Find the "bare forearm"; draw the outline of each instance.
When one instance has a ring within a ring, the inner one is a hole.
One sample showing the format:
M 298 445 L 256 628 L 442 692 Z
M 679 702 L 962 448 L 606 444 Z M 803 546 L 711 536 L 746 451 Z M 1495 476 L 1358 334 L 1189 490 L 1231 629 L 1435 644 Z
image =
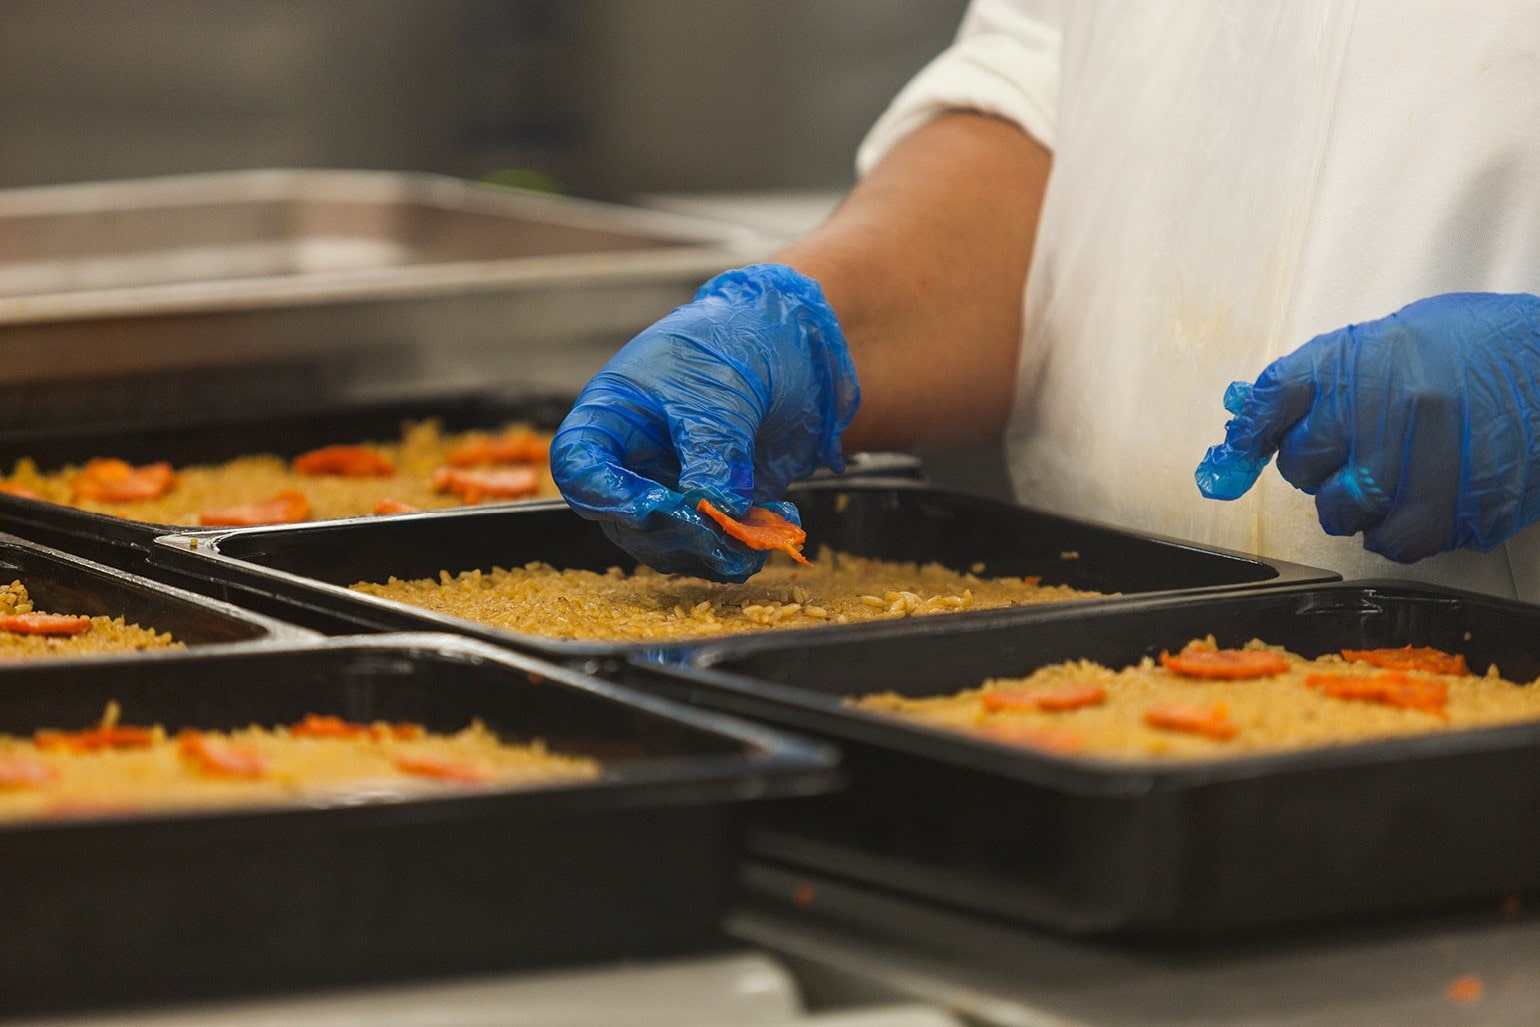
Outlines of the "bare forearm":
M 1042 199 L 1052 161 L 1046 149 L 1014 126 L 987 116 L 957 112 L 938 118 L 906 137 L 863 180 L 824 224 L 775 258 L 820 281 L 847 335 L 862 387 L 862 407 L 844 437 L 845 450 L 937 448 L 988 442 L 1000 437 L 1012 402 L 1022 327 L 1022 297 Z

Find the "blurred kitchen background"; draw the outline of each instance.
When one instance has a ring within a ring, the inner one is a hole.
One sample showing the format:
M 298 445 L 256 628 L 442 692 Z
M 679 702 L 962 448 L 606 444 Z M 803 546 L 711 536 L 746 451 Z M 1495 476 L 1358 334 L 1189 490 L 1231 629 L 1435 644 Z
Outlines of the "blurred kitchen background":
M 435 172 L 475 179 L 511 168 L 537 170 L 574 195 L 622 200 L 641 194 L 737 190 L 839 190 L 850 183 L 853 147 L 893 92 L 952 36 L 964 6 L 963 0 L 133 0 L 6 0 L 0 7 L 0 187 L 262 167 L 342 167 Z
M 435 174 L 514 185 L 747 226 L 757 243 L 720 262 L 723 268 L 759 256 L 818 221 L 852 182 L 855 146 L 897 89 L 952 39 L 966 0 L 134 0 L 7 0 L 0 4 L 0 190 L 258 168 L 349 169 Z M 486 310 L 469 303 L 412 318 L 387 318 L 364 351 L 341 342 L 325 352 L 296 352 L 296 346 L 231 345 L 210 329 L 207 359 L 199 358 L 196 318 L 149 323 L 97 319 L 85 344 L 55 323 L 30 322 L 26 297 L 6 299 L 6 261 L 24 274 L 60 264 L 59 228 L 43 232 L 54 252 L 28 254 L 22 233 L 7 243 L 0 211 L 0 427 L 24 424 L 294 404 L 361 392 L 502 385 L 571 393 L 633 332 L 687 297 L 712 268 L 686 265 L 654 278 L 649 292 L 574 293 L 509 327 L 485 325 Z M 219 331 L 290 332 L 282 321 L 229 329 L 228 318 Z M 68 257 L 88 251 L 90 239 L 70 239 Z

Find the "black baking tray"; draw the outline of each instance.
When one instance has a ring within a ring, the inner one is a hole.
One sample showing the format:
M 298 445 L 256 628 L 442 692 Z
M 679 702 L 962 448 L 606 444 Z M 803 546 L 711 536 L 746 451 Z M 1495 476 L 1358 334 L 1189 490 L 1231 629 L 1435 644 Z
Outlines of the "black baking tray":
M 1022 676 L 1045 664 L 1086 657 L 1118 668 L 1213 632 L 1222 647 L 1259 637 L 1310 658 L 1338 649 L 1429 645 L 1465 654 L 1473 670 L 1495 665 L 1510 681 L 1540 678 L 1540 606 L 1385 580 L 1052 611 L 1013 621 L 925 621 L 904 634 L 871 631 L 725 641 L 696 651 L 682 667 L 638 661 L 618 679 L 684 701 L 752 717 L 839 744 L 851 785 L 837 794 L 765 811 L 748 845 L 758 859 L 988 916 L 1086 935 L 1209 936 L 1540 891 L 1540 722 L 1215 761 L 1133 762 L 1041 754 L 845 707 L 846 697 L 889 689 L 908 696 L 950 693 L 995 676 Z
M 255 528 L 161 538 L 151 560 L 186 576 L 191 586 L 245 604 L 254 603 L 319 630 L 453 630 L 557 659 L 582 660 L 649 652 L 678 655 L 701 642 L 629 643 L 560 640 L 501 629 L 348 590 L 355 582 L 437 576 L 440 572 L 520 566 L 536 559 L 558 567 L 602 571 L 614 565 L 633 569 L 635 562 L 607 540 L 599 527 L 557 502 L 485 510 L 460 509 L 394 517 Z M 990 575 L 1042 575 L 1045 582 L 1130 594 L 1178 593 L 1336 579 L 1331 572 L 1112 529 L 912 480 L 870 478 L 803 483 L 792 490 L 811 544 L 888 560 L 937 562 L 963 570 L 982 562 Z M 985 615 L 983 611 L 944 615 L 947 623 Z M 842 632 L 845 627 L 808 628 L 815 633 Z M 1078 600 L 1076 606 L 1120 600 Z M 790 632 L 800 641 L 808 631 Z
M 37 609 L 72 615 L 122 617 L 129 623 L 168 633 L 189 646 L 292 641 L 318 638 L 315 632 L 237 606 L 121 571 L 36 543 L 0 532 L 0 585 L 20 579 Z M 144 658 L 160 651 L 126 654 L 108 653 L 88 655 L 80 659 Z
M 554 431 L 571 406 L 571 396 L 518 391 L 480 391 L 366 400 L 345 400 L 280 412 L 241 413 L 222 418 L 197 418 L 0 432 L 0 473 L 9 474 L 18 459 L 31 458 L 45 471 L 106 455 L 136 463 L 167 461 L 176 466 L 222 462 L 246 455 L 270 453 L 289 458 L 327 444 L 396 440 L 405 422 L 437 419 L 448 432 L 494 429 L 521 420 L 539 430 Z M 145 572 L 144 554 L 157 536 L 197 526 L 153 523 L 73 508 L 0 493 L 0 528 L 112 565 Z M 862 453 L 851 456 L 846 474 L 851 477 L 883 475 L 916 478 L 923 473 L 920 458 L 905 453 Z
M 607 769 L 597 781 L 526 789 L 487 788 L 432 798 L 371 797 L 315 804 L 0 824 L 0 904 L 8 928 L 0 934 L 0 1012 L 178 999 L 703 951 L 719 947 L 746 800 L 807 794 L 836 785 L 836 757 L 831 749 L 711 712 L 688 709 L 469 639 L 426 634 L 326 640 L 309 645 L 213 650 L 91 674 L 58 663 L 9 672 L 0 695 L 0 732 L 94 723 L 109 700 L 120 703 L 123 722 L 214 729 L 294 721 L 307 713 L 422 723 L 431 730 L 456 731 L 476 717 L 507 739 L 543 738 L 554 750 L 596 756 Z
M 221 417 L 14 430 L 0 433 L 0 470 L 8 474 L 20 458 L 31 458 L 45 471 L 106 455 L 136 463 L 167 461 L 177 466 L 220 462 L 266 452 L 288 458 L 327 444 L 393 440 L 399 438 L 403 423 L 437 418 L 449 432 L 496 428 L 513 421 L 524 421 L 541 430 L 554 430 L 570 407 L 571 398 L 546 394 L 490 391 L 337 402 L 278 412 L 247 412 Z M 140 521 L 0 493 L 0 528 L 112 565 L 143 570 L 144 556 L 156 536 L 189 527 Z

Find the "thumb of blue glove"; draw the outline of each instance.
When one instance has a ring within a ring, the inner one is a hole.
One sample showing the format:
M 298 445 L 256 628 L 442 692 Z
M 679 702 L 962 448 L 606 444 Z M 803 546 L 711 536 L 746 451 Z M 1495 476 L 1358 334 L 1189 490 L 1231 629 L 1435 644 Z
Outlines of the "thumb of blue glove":
M 584 388 L 552 441 L 552 474 L 572 509 L 600 523 L 608 537 L 640 561 L 658 570 L 740 582 L 760 568 L 767 557 L 728 538 L 695 508 L 701 498 L 738 518 L 752 505 L 770 505 L 795 521 L 795 507 L 780 501 L 790 483 L 823 467 L 844 468 L 839 439 L 859 406 L 859 387 L 845 337 L 817 282 L 782 264 L 758 264 L 724 272 L 702 286 L 696 297 L 632 339 Z
M 1487 551 L 1540 517 L 1540 299 L 1533 295 L 1449 294 L 1418 301 L 1385 318 L 1322 335 L 1267 367 L 1249 391 L 1239 382 L 1227 393 L 1227 405 L 1237 416 L 1227 424 L 1225 442 L 1210 449 L 1197 470 L 1198 487 L 1209 498 L 1234 499 L 1247 491 L 1275 450 L 1281 476 L 1314 496 L 1321 525 L 1330 535 L 1364 533 L 1364 548 L 1406 563 L 1455 547 Z

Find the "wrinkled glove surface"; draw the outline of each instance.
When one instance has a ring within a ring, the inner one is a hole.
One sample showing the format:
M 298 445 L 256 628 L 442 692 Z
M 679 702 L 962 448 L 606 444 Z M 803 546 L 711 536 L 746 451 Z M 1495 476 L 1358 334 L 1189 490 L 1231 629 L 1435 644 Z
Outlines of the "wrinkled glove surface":
M 1529 294 L 1444 294 L 1418 301 L 1385 318 L 1321 335 L 1267 367 L 1252 387 L 1238 381 L 1226 392 L 1225 405 L 1235 416 L 1226 426 L 1226 441 L 1210 449 L 1195 473 L 1200 490 L 1209 498 L 1234 499 L 1247 492 L 1275 451 L 1280 475 L 1314 497 L 1321 526 L 1334 536 L 1363 532 L 1365 549 L 1407 563 L 1453 548 L 1488 551 L 1540 517 L 1540 298 Z
M 758 264 L 724 272 L 702 286 L 696 297 L 632 339 L 585 387 L 552 441 L 552 473 L 567 502 L 581 515 L 599 521 L 608 537 L 640 561 L 660 571 L 741 582 L 761 567 L 767 555 L 731 540 L 694 508 L 701 498 L 740 519 L 751 505 L 767 506 L 798 522 L 795 506 L 781 501 L 790 483 L 821 468 L 844 469 L 839 439 L 859 406 L 859 388 L 845 337 L 817 282 L 782 264 Z

